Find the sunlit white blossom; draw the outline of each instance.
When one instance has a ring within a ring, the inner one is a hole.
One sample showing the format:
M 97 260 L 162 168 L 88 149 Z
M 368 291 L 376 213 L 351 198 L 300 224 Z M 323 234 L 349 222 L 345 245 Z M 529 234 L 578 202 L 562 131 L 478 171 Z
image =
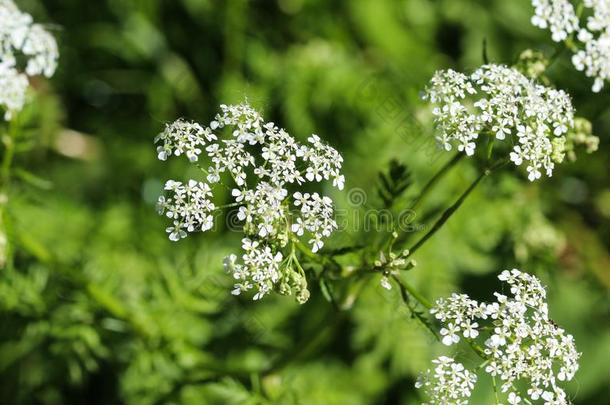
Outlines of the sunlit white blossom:
M 298 192 L 294 194 L 295 204 L 300 210 L 300 214 L 296 219 L 292 226 L 292 231 L 301 236 L 305 230 L 312 234 L 312 239 L 309 241 L 312 245 L 312 252 L 316 252 L 323 247 L 323 240 L 329 237 L 333 231 L 338 227 L 333 217 L 333 209 L 332 200 L 325 196 L 321 197 L 318 193 L 311 194 Z
M 475 320 L 486 317 L 484 309 L 477 301 L 470 299 L 466 294 L 453 294 L 449 299 L 439 299 L 436 306 L 430 312 L 440 321 L 447 326 L 441 329 L 442 341 L 445 345 L 451 345 L 460 341 L 460 336 L 467 338 L 473 338 L 479 335 L 476 328 L 478 325 Z
M 437 139 L 441 146 L 448 151 L 456 147 L 458 151 L 470 156 L 474 154 L 478 144 L 493 141 L 513 145 L 508 157 L 517 167 L 525 163 L 529 181 L 538 180 L 544 172 L 548 177 L 552 175 L 555 163 L 563 157 L 563 150 L 559 148 L 565 142 L 559 142 L 574 125 L 574 111 L 570 98 L 565 92 L 538 84 L 515 69 L 500 65 L 489 64 L 481 67 L 470 75 L 448 70 L 437 72 L 432 79 L 423 97 L 435 105 L 433 112 L 438 133 Z
M 213 217 L 211 214 L 215 209 L 214 204 L 209 199 L 212 195 L 209 185 L 191 179 L 186 186 L 180 182 L 170 180 L 165 183 L 165 190 L 169 191 L 170 197 L 160 196 L 158 203 L 158 209 L 159 213 L 166 216 L 172 220 L 172 226 L 168 227 L 167 231 L 171 240 L 176 241 L 186 237 L 188 232 L 203 232 L 212 228 L 213 224 Z
M 579 27 L 579 21 L 573 5 L 567 0 L 532 0 L 532 4 L 535 8 L 535 13 L 531 20 L 533 25 L 543 29 L 548 29 L 551 31 L 553 40 L 559 42 L 568 38 L 568 36 L 577 31 Z
M 313 253 L 321 249 L 325 241 L 337 228 L 332 199 L 317 193 L 295 191 L 306 183 L 316 183 L 327 180 L 340 189 L 344 187 L 344 178 L 341 173 L 342 157 L 334 148 L 322 142 L 318 136 L 312 134 L 304 145 L 271 122 L 265 122 L 262 116 L 248 104 L 232 105 L 221 105 L 221 111 L 208 126 L 183 120 L 179 120 L 169 125 L 156 138 L 158 159 L 165 160 L 172 156 L 185 156 L 205 173 L 205 200 L 214 198 L 210 188 L 220 184 L 224 191 L 228 189 L 233 202 L 227 205 L 236 208 L 236 218 L 243 226 L 244 239 L 242 245 L 244 252 L 241 257 L 230 255 L 225 262 L 225 268 L 237 280 L 233 294 L 253 290 L 255 299 L 259 299 L 274 289 L 284 294 L 296 293 L 298 301 L 305 301 L 309 294 L 302 269 L 295 259 L 294 253 L 286 254 L 284 248 L 299 244 L 302 237 L 310 246 Z M 170 199 L 160 198 L 161 211 L 175 222 L 167 229 L 171 240 L 182 239 L 190 232 L 210 229 L 214 212 L 223 208 L 210 204 L 193 205 L 174 190 L 174 182 L 169 182 L 167 189 L 175 193 Z M 200 216 L 193 215 L 199 208 Z
M 592 15 L 588 16 L 586 23 L 578 32 L 577 39 L 581 42 L 582 46 L 574 55 L 572 59 L 573 63 L 577 70 L 584 71 L 587 77 L 594 78 L 593 91 L 598 93 L 604 86 L 604 82 L 610 78 L 610 2 L 603 0 L 584 0 L 584 6 L 591 9 Z
M 0 104 L 5 110 L 5 119 L 10 120 L 14 114 L 22 109 L 25 103 L 25 98 L 28 85 L 28 77 L 43 75 L 50 78 L 55 72 L 59 55 L 57 44 L 55 39 L 42 25 L 34 23 L 30 15 L 19 10 L 12 0 L 0 0 Z
M 578 369 L 578 360 L 580 356 L 576 348 L 574 339 L 550 319 L 544 285 L 534 276 L 514 269 L 502 272 L 498 278 L 509 286 L 511 296 L 495 293 L 496 301 L 491 303 L 480 303 L 463 294 L 453 294 L 449 299 L 439 299 L 431 312 L 443 325 L 441 332 L 443 343 L 449 345 L 459 342 L 461 338 L 474 339 L 485 335 L 483 353 L 487 358 L 484 370 L 493 377 L 499 379 L 501 392 L 506 393 L 508 403 L 515 404 L 522 403 L 523 395 L 518 392 L 518 388 L 524 384 L 528 387 L 527 394 L 532 401 L 543 399 L 546 404 L 568 404 L 567 394 L 559 385 L 563 381 L 571 381 Z
M 224 263 L 226 271 L 230 271 L 237 283 L 232 293 L 237 296 L 242 292 L 256 287 L 256 293 L 253 299 L 258 300 L 260 299 L 272 290 L 274 285 L 280 279 L 280 267 L 283 257 L 281 252 L 273 252 L 270 246 L 245 238 L 242 241 L 242 247 L 244 251 L 242 258 L 243 264 L 238 263 L 236 255 L 231 255 L 226 258 Z
M 29 84 L 27 76 L 19 72 L 14 68 L 4 63 L 0 63 L 0 105 L 5 107 L 6 111 L 4 116 L 6 120 L 10 120 L 14 112 L 19 111 L 24 107 L 26 92 Z
M 417 379 L 416 387 L 423 390 L 428 400 L 430 405 L 467 405 L 477 379 L 476 374 L 466 369 L 463 364 L 456 362 L 453 358 L 442 356 L 432 361 L 435 365 L 434 370 L 429 370 Z
M 193 162 L 197 161 L 199 156 L 202 152 L 203 147 L 208 143 L 217 139 L 208 128 L 204 129 L 199 124 L 182 120 L 178 120 L 173 123 L 166 126 L 165 130 L 156 137 L 154 141 L 160 144 L 157 148 L 158 158 L 161 160 L 167 160 L 168 156 L 175 155 L 175 156 L 186 155 L 189 160 Z
M 536 12 L 532 18 L 532 23 L 537 26 L 551 31 L 553 41 L 560 42 L 570 39 L 569 46 L 573 52 L 572 61 L 576 69 L 584 72 L 586 76 L 594 79 L 592 90 L 598 93 L 604 86 L 605 81 L 610 78 L 610 2 L 606 0 L 584 0 L 580 2 L 585 11 L 580 18 L 572 3 L 567 0 L 531 0 Z

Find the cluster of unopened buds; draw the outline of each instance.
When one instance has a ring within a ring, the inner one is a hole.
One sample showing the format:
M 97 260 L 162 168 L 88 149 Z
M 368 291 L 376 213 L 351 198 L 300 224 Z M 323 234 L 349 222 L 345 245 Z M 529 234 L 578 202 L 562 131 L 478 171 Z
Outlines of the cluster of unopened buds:
M 31 15 L 20 11 L 12 0 L 0 0 L 0 104 L 5 110 L 4 118 L 9 121 L 14 114 L 22 109 L 25 103 L 27 90 L 29 85 L 28 77 L 43 75 L 50 78 L 55 72 L 59 55 L 57 44 L 55 39 L 42 25 L 34 23 Z
M 553 322 L 549 316 L 545 289 L 536 277 L 514 269 L 501 272 L 498 278 L 508 284 L 512 296 L 495 293 L 496 301 L 491 303 L 479 302 L 464 294 L 454 294 L 446 299 L 439 299 L 431 312 L 443 326 L 441 330 L 442 343 L 450 346 L 464 339 L 473 345 L 482 340 L 484 347 L 480 352 L 486 359 L 482 367 L 492 378 L 500 380 L 500 390 L 511 404 L 518 404 L 523 400 L 518 387 L 527 387 L 527 401 L 542 401 L 546 405 L 568 404 L 569 400 L 564 390 L 558 386 L 560 382 L 571 381 L 578 369 L 579 353 L 576 348 L 574 338 Z M 417 385 L 425 388 L 433 404 L 466 403 L 470 394 L 472 378 L 451 360 L 436 360 L 444 366 L 431 375 L 429 371 Z M 447 365 L 451 365 L 452 369 L 459 368 L 460 374 L 451 378 L 441 377 L 446 374 Z
M 572 61 L 576 69 L 585 72 L 586 76 L 594 79 L 592 90 L 597 93 L 603 88 L 606 80 L 610 79 L 610 3 L 606 0 L 584 0 L 580 2 L 582 9 L 576 9 L 570 0 L 532 0 L 535 11 L 532 21 L 533 25 L 543 29 L 550 29 L 554 42 L 564 42 L 573 52 Z M 586 12 L 582 16 L 582 11 Z
M 390 278 L 399 275 L 400 271 L 410 270 L 416 266 L 416 261 L 409 258 L 410 253 L 408 249 L 404 250 L 397 254 L 390 249 L 387 254 L 382 251 L 379 253 L 379 257 L 374 263 L 374 271 L 381 273 L 381 279 L 380 283 L 382 287 L 388 290 L 392 289 Z M 398 235 L 394 232 L 395 237 Z
M 259 299 L 273 290 L 286 294 L 295 294 L 300 302 L 305 301 L 309 295 L 304 273 L 295 253 L 295 246 L 302 248 L 301 238 L 307 237 L 311 252 L 315 253 L 324 246 L 324 241 L 337 229 L 332 199 L 315 192 L 303 192 L 303 188 L 326 180 L 339 189 L 344 188 L 344 178 L 341 173 L 342 157 L 334 148 L 322 142 L 318 135 L 310 135 L 307 144 L 302 144 L 272 122 L 266 123 L 260 114 L 247 104 L 231 105 L 220 105 L 221 111 L 208 126 L 182 120 L 172 123 L 156 138 L 158 158 L 163 161 L 172 156 L 184 155 L 205 173 L 207 183 L 191 179 L 185 184 L 172 180 L 166 182 L 167 195 L 159 198 L 159 211 L 173 222 L 167 229 L 170 239 L 175 241 L 186 237 L 189 233 L 210 230 L 214 225 L 214 213 L 229 207 L 238 207 L 237 217 L 243 224 L 242 256 L 231 255 L 225 259 L 225 268 L 236 280 L 234 294 L 255 290 L 254 299 Z M 214 204 L 213 188 L 218 184 L 230 189 L 233 201 L 223 206 Z M 205 158 L 207 167 L 201 162 Z

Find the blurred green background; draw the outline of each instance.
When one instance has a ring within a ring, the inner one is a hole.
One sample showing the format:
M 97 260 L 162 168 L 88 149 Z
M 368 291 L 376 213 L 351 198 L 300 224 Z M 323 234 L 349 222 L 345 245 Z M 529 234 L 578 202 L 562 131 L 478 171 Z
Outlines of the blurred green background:
M 180 159 L 158 162 L 152 140 L 165 124 L 181 116 L 209 123 L 219 104 L 248 101 L 300 140 L 315 132 L 344 153 L 346 188 L 366 190 L 367 203 L 355 210 L 343 192 L 332 195 L 339 207 L 358 213 L 376 204 L 376 176 L 395 158 L 409 167 L 419 187 L 451 156 L 435 152 L 430 118 L 418 96 L 435 70 L 450 67 L 470 71 L 481 65 L 484 39 L 491 62 L 512 64 L 525 48 L 554 51 L 547 34 L 530 25 L 530 0 L 225 0 L 95 0 L 17 0 L 18 5 L 55 30 L 61 50 L 60 68 L 54 79 L 35 81 L 36 98 L 22 114 L 23 130 L 29 134 L 32 147 L 17 156 L 17 166 L 26 169 L 15 183 L 9 204 L 13 225 L 5 231 L 17 246 L 14 269 L 0 274 L 0 404 L 414 404 L 422 401 L 412 386 L 417 374 L 428 367 L 431 357 L 448 353 L 402 308 L 397 291 L 385 292 L 373 279 L 350 309 L 336 312 L 314 285 L 310 301 L 301 307 L 290 297 L 269 296 L 257 303 L 230 295 L 231 279 L 222 272 L 222 257 L 239 249 L 240 235 L 223 229 L 171 243 L 153 206 L 165 180 L 201 176 Z M 609 90 L 592 95 L 589 81 L 573 70 L 565 54 L 549 73 L 559 87 L 569 90 L 580 114 L 592 120 L 602 145 L 597 153 L 560 166 L 552 178 L 530 185 L 520 171 L 509 169 L 487 180 L 432 242 L 417 253 L 418 268 L 408 276 L 431 300 L 460 289 L 478 298 L 492 297 L 498 271 L 516 266 L 540 276 L 548 286 L 553 320 L 574 335 L 582 355 L 580 372 L 568 388 L 576 404 L 609 404 L 610 361 L 610 184 L 607 140 L 610 136 Z M 464 160 L 430 199 L 431 213 L 459 195 L 477 174 L 476 162 Z M 329 243 L 330 247 L 368 238 L 350 222 L 346 231 Z M 491 403 L 491 392 L 483 382 L 474 394 L 472 404 Z M 414 236 L 430 225 L 427 212 L 417 213 Z M 465 364 L 476 364 L 473 355 L 463 349 Z

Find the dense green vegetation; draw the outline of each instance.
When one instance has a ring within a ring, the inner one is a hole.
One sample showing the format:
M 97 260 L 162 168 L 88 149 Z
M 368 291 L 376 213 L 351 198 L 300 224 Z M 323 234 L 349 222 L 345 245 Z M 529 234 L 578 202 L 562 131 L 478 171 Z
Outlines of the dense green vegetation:
M 387 190 L 379 193 L 379 173 L 393 172 L 395 197 L 404 204 L 414 199 L 419 188 L 452 156 L 436 149 L 430 113 L 419 95 L 436 69 L 451 67 L 469 72 L 482 64 L 484 51 L 491 62 L 513 64 L 523 49 L 537 47 L 549 55 L 556 49 L 546 33 L 529 24 L 532 8 L 529 0 L 281 0 L 267 1 L 155 0 L 45 1 L 23 0 L 19 6 L 52 27 L 60 45 L 60 65 L 55 77 L 34 82 L 35 96 L 13 125 L 19 134 L 2 231 L 9 241 L 0 275 L 0 402 L 10 404 L 265 404 L 409 404 L 421 401 L 413 381 L 444 349 L 402 303 L 399 290 L 384 291 L 377 276 L 355 285 L 312 286 L 311 300 L 300 306 L 292 297 L 270 296 L 254 304 L 248 296 L 231 296 L 232 279 L 223 272 L 222 258 L 239 248 L 241 236 L 227 226 L 174 243 L 166 239 L 164 219 L 156 215 L 155 204 L 165 179 L 201 176 L 182 159 L 159 164 L 152 138 L 178 116 L 208 123 L 221 103 L 249 102 L 302 141 L 314 132 L 343 153 L 347 192 L 325 190 L 347 214 L 344 230 L 328 241 L 327 250 L 370 243 L 377 235 L 361 226 L 367 209 L 390 208 Z M 547 72 L 556 85 L 570 92 L 580 115 L 590 119 L 601 142 L 599 151 L 558 167 L 553 177 L 533 183 L 512 166 L 485 179 L 443 229 L 417 253 L 417 269 L 406 276 L 430 301 L 460 290 L 485 300 L 499 285 L 495 277 L 500 269 L 519 267 L 539 276 L 548 287 L 552 318 L 573 335 L 582 354 L 579 373 L 567 387 L 576 404 L 601 404 L 607 401 L 610 367 L 610 183 L 609 177 L 610 91 L 592 94 L 589 80 L 573 71 L 567 53 Z M 476 178 L 481 162 L 463 159 L 414 213 L 408 240 L 412 241 L 432 225 L 434 218 Z M 481 385 L 471 403 L 492 403 L 492 391 Z M 326 300 L 328 287 L 347 299 L 337 308 Z M 353 202 L 353 189 L 363 190 L 365 201 Z M 410 178 L 397 167 L 393 160 L 407 167 Z

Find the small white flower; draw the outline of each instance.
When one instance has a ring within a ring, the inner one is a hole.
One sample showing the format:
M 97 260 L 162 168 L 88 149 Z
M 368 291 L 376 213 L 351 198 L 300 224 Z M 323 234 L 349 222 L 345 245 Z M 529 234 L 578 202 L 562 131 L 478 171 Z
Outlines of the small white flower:
M 478 327 L 478 323 L 476 322 L 472 322 L 468 321 L 461 324 L 461 328 L 463 329 L 463 334 L 465 338 L 469 338 L 473 339 L 477 337 L 479 334 Z
M 459 342 L 460 338 L 458 334 L 460 332 L 460 328 L 456 325 L 452 323 L 449 323 L 446 328 L 442 328 L 440 331 L 442 338 L 442 343 L 447 346 L 449 346 Z
M 295 224 L 294 222 L 291 226 L 291 231 L 299 236 L 303 236 L 305 229 L 305 224 L 302 219 L 303 218 L 297 218 Z
M 175 241 L 187 237 L 187 232 L 207 231 L 213 227 L 213 217 L 209 214 L 215 210 L 215 205 L 208 199 L 212 196 L 210 187 L 206 184 L 191 179 L 186 186 L 180 182 L 172 180 L 168 180 L 165 185 L 165 190 L 170 191 L 170 197 L 162 196 L 158 198 L 157 209 L 160 215 L 165 215 L 169 218 L 173 218 L 173 226 L 167 228 L 170 240 Z
M 332 200 L 326 196 L 322 197 L 317 193 L 310 194 L 308 193 L 302 194 L 297 192 L 293 195 L 294 199 L 294 206 L 300 208 L 300 213 L 293 225 L 294 229 L 300 234 L 304 231 L 311 233 L 314 237 L 309 241 L 312 245 L 312 251 L 315 252 L 323 247 L 322 238 L 330 236 L 333 231 L 337 229 L 337 225 L 333 217 L 333 209 Z
M 204 146 L 208 142 L 216 139 L 215 135 L 206 130 L 196 123 L 182 120 L 178 120 L 173 123 L 166 126 L 165 130 L 155 138 L 155 143 L 162 143 L 157 147 L 158 157 L 161 160 L 165 160 L 172 155 L 178 156 L 185 154 L 190 162 L 197 162 Z
M 6 110 L 4 117 L 6 121 L 11 120 L 13 114 L 23 109 L 26 99 L 26 92 L 29 85 L 27 76 L 18 72 L 16 69 L 4 63 L 0 63 L 0 105 L 4 106 Z
M 520 403 L 521 401 L 521 397 L 515 393 L 514 392 L 510 392 L 508 396 L 508 400 L 509 404 L 516 405 Z

